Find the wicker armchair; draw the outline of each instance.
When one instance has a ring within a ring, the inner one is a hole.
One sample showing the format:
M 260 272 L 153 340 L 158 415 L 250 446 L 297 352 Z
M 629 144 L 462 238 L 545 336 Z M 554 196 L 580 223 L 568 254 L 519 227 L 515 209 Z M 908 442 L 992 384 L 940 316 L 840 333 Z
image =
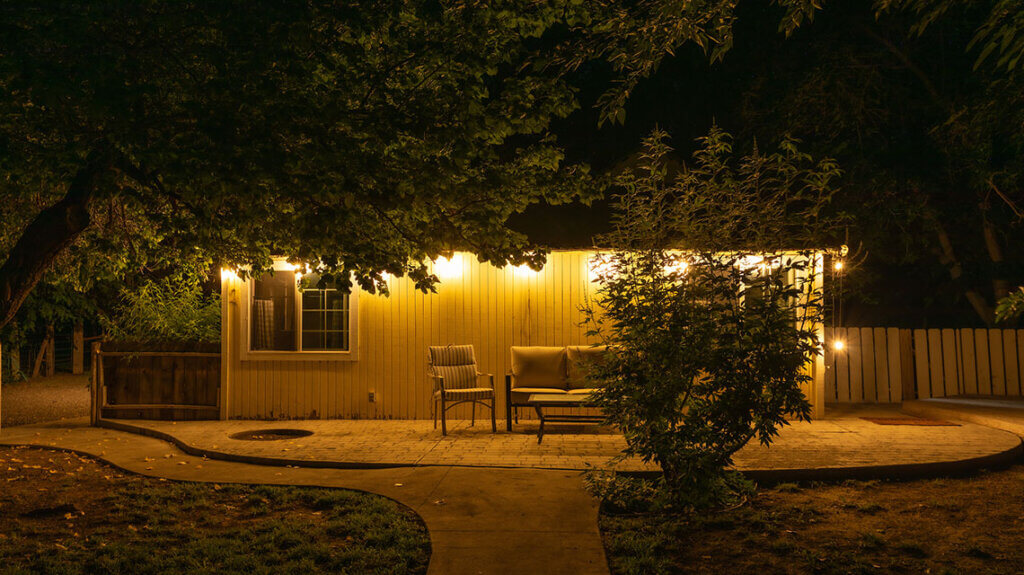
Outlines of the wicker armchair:
M 432 413 L 435 430 L 439 414 L 443 435 L 447 435 L 446 416 L 448 409 L 462 403 L 472 403 L 471 425 L 475 425 L 475 408 L 478 403 L 491 409 L 492 433 L 496 432 L 494 379 L 493 375 L 480 373 L 477 369 L 473 345 L 468 345 L 429 346 L 429 376 L 433 382 L 432 401 Z M 489 387 L 480 387 L 478 379 L 485 376 L 489 381 Z

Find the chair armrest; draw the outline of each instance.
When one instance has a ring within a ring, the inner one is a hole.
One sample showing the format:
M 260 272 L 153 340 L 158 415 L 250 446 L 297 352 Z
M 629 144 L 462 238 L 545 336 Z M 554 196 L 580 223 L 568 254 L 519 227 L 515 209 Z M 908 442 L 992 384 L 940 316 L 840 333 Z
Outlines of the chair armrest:
M 489 373 L 483 373 L 477 372 L 477 377 L 487 377 L 489 378 L 490 386 L 491 389 L 494 389 L 494 375 Z
M 434 384 L 434 392 L 439 390 L 443 392 L 445 388 L 444 387 L 444 378 L 445 377 L 431 374 L 430 377 Z
M 511 403 L 511 399 L 512 381 L 515 376 L 511 373 L 507 373 L 505 376 L 505 381 L 506 401 Z

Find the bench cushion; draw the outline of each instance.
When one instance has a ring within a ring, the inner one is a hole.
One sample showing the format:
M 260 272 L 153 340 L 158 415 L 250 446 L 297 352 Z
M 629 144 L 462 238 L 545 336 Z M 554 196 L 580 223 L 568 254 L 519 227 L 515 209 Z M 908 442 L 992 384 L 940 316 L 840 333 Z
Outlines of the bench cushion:
M 567 386 L 570 390 L 591 388 L 595 385 L 586 378 L 591 367 L 596 363 L 601 361 L 606 350 L 606 346 L 569 346 L 566 348 L 567 354 Z
M 523 347 L 511 346 L 513 388 L 546 388 L 558 390 L 567 390 L 566 375 L 566 353 L 563 347 L 545 347 L 537 346 Z M 536 391 L 533 393 L 542 393 L 546 391 Z

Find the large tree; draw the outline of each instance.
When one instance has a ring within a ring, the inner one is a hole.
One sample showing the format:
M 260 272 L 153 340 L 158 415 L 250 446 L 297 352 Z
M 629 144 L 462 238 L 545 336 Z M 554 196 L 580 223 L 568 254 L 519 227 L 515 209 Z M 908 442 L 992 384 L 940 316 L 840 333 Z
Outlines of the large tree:
M 320 264 L 326 276 L 352 277 L 366 289 L 386 289 L 381 273 L 408 274 L 425 290 L 434 284 L 425 261 L 454 249 L 470 249 L 492 263 L 543 263 L 543 250 L 506 226 L 509 216 L 538 201 L 589 200 L 597 191 L 583 165 L 567 164 L 548 127 L 578 107 L 570 77 L 589 61 L 607 60 L 619 81 L 600 103 L 604 116 L 621 119 L 621 106 L 635 84 L 682 44 L 694 42 L 716 58 L 729 48 L 736 0 L 693 3 L 670 0 L 580 2 L 576 0 L 475 2 L 425 0 L 348 2 L 234 1 L 212 3 L 109 0 L 29 3 L 10 0 L 0 6 L 0 198 L 10 206 L 29 198 L 31 207 L 6 213 L 1 246 L 8 256 L 0 269 L 0 327 L 12 318 L 28 293 L 70 244 L 119 268 L 124 253 L 202 254 L 228 265 L 262 268 L 273 252 Z M 814 3 L 783 0 L 786 29 L 814 10 Z M 117 225 L 90 228 L 97 219 Z

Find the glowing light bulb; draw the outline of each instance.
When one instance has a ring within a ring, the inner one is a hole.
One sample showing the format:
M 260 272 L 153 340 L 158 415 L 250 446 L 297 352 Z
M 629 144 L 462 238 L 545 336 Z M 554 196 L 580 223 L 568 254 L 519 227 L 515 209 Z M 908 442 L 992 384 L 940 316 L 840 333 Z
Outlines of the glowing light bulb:
M 460 276 L 462 272 L 462 254 L 454 253 L 451 258 L 441 257 L 434 261 L 434 271 L 441 279 L 450 278 L 455 278 Z
M 845 342 L 841 340 L 835 340 L 832 345 L 834 350 L 837 351 L 842 351 L 845 347 Z
M 844 262 L 840 260 L 834 263 L 834 270 L 838 272 L 841 272 L 844 268 Z

